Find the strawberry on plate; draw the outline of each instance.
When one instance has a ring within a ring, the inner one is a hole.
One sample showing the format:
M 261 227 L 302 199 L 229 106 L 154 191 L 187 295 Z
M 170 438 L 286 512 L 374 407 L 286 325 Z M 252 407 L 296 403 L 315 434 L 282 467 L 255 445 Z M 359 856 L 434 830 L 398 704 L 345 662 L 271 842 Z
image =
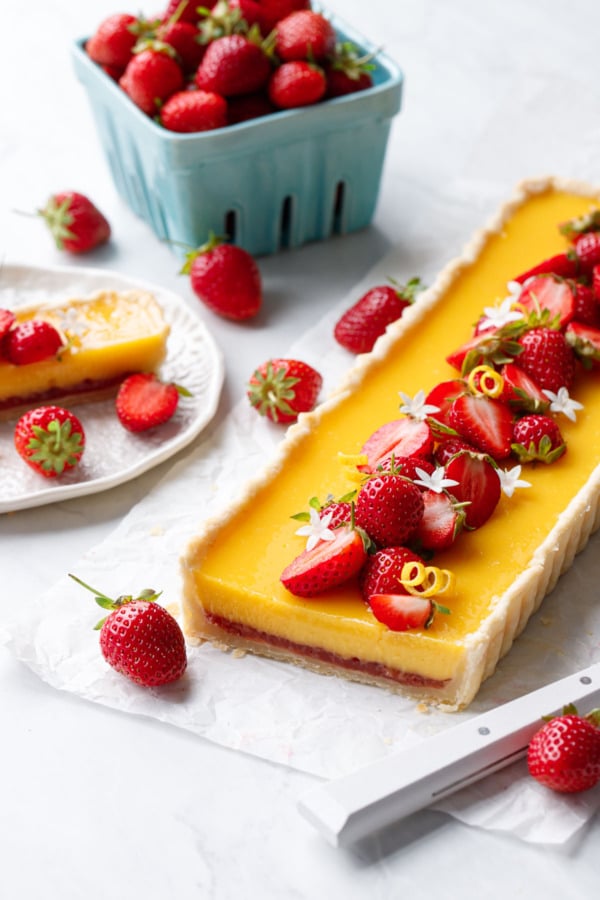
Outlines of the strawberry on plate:
M 364 530 L 375 543 L 383 547 L 403 545 L 413 536 L 419 525 L 423 515 L 424 504 L 421 489 L 409 479 L 392 473 L 383 472 L 370 476 L 362 485 L 357 496 L 355 517 L 357 525 Z
M 40 407 L 27 411 L 16 423 L 14 434 L 14 444 L 19 456 L 35 471 L 46 478 L 54 478 L 77 466 L 85 450 L 85 433 L 80 420 L 71 412 L 61 407 L 52 405 Z
M 2 342 L 13 326 L 16 319 L 15 314 L 9 309 L 0 308 L 0 358 L 3 355 Z
M 241 321 L 255 316 L 262 307 L 262 282 L 259 268 L 250 253 L 243 248 L 233 244 L 223 243 L 221 239 L 211 233 L 207 242 L 197 249 L 189 252 L 180 273 L 189 275 L 191 287 L 198 298 L 215 313 L 229 319 Z
M 38 214 L 43 218 L 53 237 L 57 248 L 72 254 L 86 253 L 108 241 L 111 234 L 110 224 L 102 213 L 88 197 L 76 191 L 64 191 L 52 195 L 42 209 L 38 210 Z
M 501 483 L 495 467 L 487 455 L 474 453 L 467 451 L 462 451 L 453 457 L 445 467 L 445 477 L 454 480 L 458 483 L 450 488 L 452 495 L 459 503 L 464 504 L 464 524 L 467 529 L 475 529 L 481 527 L 490 517 L 496 508 L 501 496 Z
M 590 789 L 600 782 L 600 710 L 594 710 L 586 716 L 580 716 L 574 706 L 567 706 L 560 715 L 551 718 L 538 730 L 529 743 L 527 755 L 527 761 L 529 772 L 537 781 L 555 791 L 562 793 L 574 793 Z
M 342 525 L 333 531 L 331 540 L 321 540 L 313 548 L 305 550 L 288 565 L 281 575 L 281 582 L 292 594 L 305 598 L 311 598 L 340 585 L 357 575 L 367 558 L 364 539 L 359 530 L 349 525 Z
M 177 408 L 180 395 L 189 395 L 187 391 L 179 385 L 163 382 L 154 373 L 136 373 L 126 378 L 120 385 L 115 402 L 117 415 L 122 425 L 128 430 L 135 433 L 145 431 L 159 426 L 171 419 Z
M 441 606 L 428 597 L 421 597 L 399 591 L 395 593 L 380 593 L 372 594 L 369 598 L 369 605 L 375 618 L 387 626 L 390 630 L 399 632 L 419 628 L 429 628 L 432 622 L 436 611 L 448 613 L 447 608 Z
M 339 344 L 354 353 L 365 353 L 371 351 L 378 337 L 384 333 L 388 325 L 400 318 L 407 307 L 413 303 L 417 292 L 422 289 L 419 278 L 413 278 L 404 285 L 378 285 L 371 288 L 364 294 L 348 309 L 344 312 L 334 327 L 334 336 Z
M 474 396 L 465 392 L 454 400 L 448 415 L 451 426 L 468 442 L 472 444 L 480 451 L 489 454 L 495 461 L 507 458 L 511 452 L 513 414 L 507 406 L 498 400 L 485 396 Z
M 2 340 L 2 355 L 10 362 L 15 365 L 26 365 L 35 363 L 55 356 L 63 346 L 63 338 L 52 324 L 42 319 L 30 319 L 22 322 L 9 329 Z
M 248 383 L 247 395 L 252 406 L 262 415 L 266 416 L 276 423 L 289 423 L 295 421 L 300 413 L 312 410 L 316 404 L 322 385 L 322 377 L 318 371 L 301 360 L 282 358 L 275 358 L 263 363 L 255 370 Z
M 95 626 L 100 632 L 99 640 L 102 654 L 109 665 L 118 672 L 143 687 L 156 687 L 177 681 L 184 674 L 187 664 L 185 640 L 181 628 L 173 616 L 163 607 L 156 602 L 160 594 L 151 589 L 144 590 L 137 596 L 123 595 L 113 599 L 96 590 L 71 573 L 70 577 L 80 585 L 93 593 L 99 606 L 111 612 Z

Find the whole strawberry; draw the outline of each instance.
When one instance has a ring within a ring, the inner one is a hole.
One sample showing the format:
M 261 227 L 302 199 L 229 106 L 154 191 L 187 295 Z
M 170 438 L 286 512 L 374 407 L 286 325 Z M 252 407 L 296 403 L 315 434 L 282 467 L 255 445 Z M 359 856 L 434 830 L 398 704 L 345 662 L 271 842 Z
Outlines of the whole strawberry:
M 228 123 L 228 116 L 227 101 L 221 95 L 200 90 L 194 91 L 180 91 L 172 95 L 161 108 L 160 117 L 161 124 L 168 130 L 180 133 L 186 133 L 201 132 L 223 127 Z
M 300 413 L 312 410 L 316 404 L 322 385 L 322 378 L 320 373 L 303 361 L 293 359 L 275 358 L 260 365 L 254 372 L 249 381 L 247 395 L 252 406 L 261 414 L 278 423 L 289 423 L 295 421 Z
M 323 14 L 310 10 L 300 10 L 290 14 L 278 22 L 275 31 L 275 52 L 279 59 L 285 62 L 295 60 L 321 61 L 334 53 L 336 42 L 336 33 L 331 23 Z
M 195 72 L 203 57 L 206 48 L 199 41 L 199 32 L 195 25 L 185 21 L 178 20 L 166 22 L 157 29 L 156 35 L 159 40 L 169 45 L 176 51 L 177 57 L 185 73 L 190 76 Z
M 150 589 L 142 591 L 138 597 L 126 595 L 113 599 L 97 591 L 75 576 L 69 575 L 72 579 L 95 595 L 96 603 L 111 612 L 95 626 L 100 632 L 100 648 L 105 659 L 111 667 L 139 685 L 149 687 L 164 685 L 178 680 L 183 674 L 187 665 L 187 657 L 184 636 L 176 620 L 166 609 L 155 602 L 161 595 Z
M 240 9 L 243 17 L 249 24 L 258 24 L 263 34 L 267 35 L 274 29 L 278 22 L 293 12 L 302 9 L 309 9 L 311 5 L 311 0 L 229 0 L 230 6 Z
M 327 83 L 326 97 L 331 98 L 343 96 L 370 88 L 373 84 L 372 72 L 375 68 L 372 54 L 361 55 L 356 47 L 350 42 L 343 42 L 335 47 L 334 53 L 327 62 L 325 68 Z
M 103 20 L 87 42 L 85 48 L 90 58 L 100 65 L 113 67 L 124 70 L 131 57 L 140 32 L 139 21 L 134 15 L 116 13 Z
M 518 340 L 521 350 L 518 359 L 518 364 L 536 383 L 541 389 L 556 392 L 562 387 L 571 388 L 575 373 L 575 356 L 563 333 L 548 327 L 541 326 L 532 328 L 524 333 Z
M 342 315 L 334 327 L 334 336 L 338 343 L 353 353 L 366 353 L 372 349 L 378 337 L 383 334 L 390 323 L 400 318 L 407 307 L 414 302 L 416 294 L 422 287 L 419 278 L 413 278 L 404 285 L 378 285 L 371 288 Z
M 89 198 L 81 193 L 73 191 L 55 193 L 48 200 L 44 208 L 38 210 L 38 214 L 44 219 L 55 241 L 57 248 L 73 254 L 85 253 L 108 241 L 111 233 L 110 223 Z
M 183 89 L 184 85 L 183 70 L 175 58 L 175 51 L 167 44 L 157 42 L 133 56 L 119 81 L 120 86 L 135 104 L 147 115 L 155 115 L 166 100 L 173 94 Z
M 372 594 L 393 593 L 401 590 L 400 582 L 403 566 L 409 562 L 423 562 L 422 558 L 407 547 L 399 546 L 383 548 L 370 555 L 360 574 L 359 580 L 362 596 L 366 602 Z
M 404 545 L 414 535 L 423 517 L 424 507 L 423 497 L 419 487 L 407 478 L 390 472 L 373 475 L 364 482 L 359 491 L 356 503 L 356 522 L 379 547 L 386 547 Z
M 542 784 L 558 792 L 565 793 L 575 793 L 594 787 L 600 780 L 600 710 L 594 710 L 585 717 L 578 715 L 574 706 L 565 707 L 563 714 L 552 718 L 543 725 L 530 741 L 527 756 L 528 769 L 531 775 Z
M 326 88 L 326 82 L 323 70 L 317 65 L 301 60 L 282 63 L 273 73 L 268 83 L 268 92 L 271 102 L 277 107 L 283 109 L 297 108 L 314 104 L 323 98 Z
M 189 275 L 192 290 L 211 310 L 221 316 L 234 320 L 243 320 L 255 316 L 262 306 L 262 284 L 260 272 L 254 259 L 245 249 L 234 244 L 222 243 L 220 238 L 211 233 L 206 244 L 188 253 L 181 273 Z
M 60 334 L 52 324 L 42 319 L 28 319 L 16 325 L 6 332 L 2 341 L 2 356 L 14 365 L 26 365 L 35 363 L 55 356 L 63 345 L 63 340 Z
M 45 477 L 50 478 L 59 476 L 78 465 L 85 448 L 85 435 L 81 421 L 71 412 L 59 406 L 44 406 L 26 412 L 17 422 L 14 433 L 14 444 L 17 451 L 24 461 L 35 471 Z
M 189 392 L 179 385 L 163 382 L 152 373 L 136 373 L 126 378 L 120 385 L 116 399 L 116 410 L 120 423 L 131 432 L 142 432 L 162 425 L 171 419 L 177 408 L 180 395 L 189 396 Z
M 549 416 L 541 414 L 529 414 L 516 421 L 513 427 L 513 441 L 512 450 L 522 462 L 541 461 L 549 464 L 554 462 L 565 453 L 567 448 L 559 427 L 555 421 Z
M 271 71 L 271 63 L 260 45 L 241 34 L 232 34 L 215 39 L 208 46 L 196 73 L 195 82 L 200 89 L 220 94 L 227 97 L 253 93 L 267 84 Z

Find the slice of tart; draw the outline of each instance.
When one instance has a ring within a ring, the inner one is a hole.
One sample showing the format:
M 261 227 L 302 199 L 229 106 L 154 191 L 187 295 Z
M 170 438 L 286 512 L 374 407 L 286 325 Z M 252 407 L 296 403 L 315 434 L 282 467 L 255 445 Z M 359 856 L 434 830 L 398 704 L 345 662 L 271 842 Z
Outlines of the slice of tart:
M 51 324 L 61 335 L 62 341 L 58 351 L 49 357 L 25 364 L 14 364 L 0 353 L 0 413 L 4 418 L 32 405 L 48 402 L 69 403 L 100 398 L 113 392 L 125 376 L 134 372 L 154 371 L 165 358 L 169 327 L 155 298 L 148 292 L 132 290 L 123 292 L 103 291 L 87 299 L 70 299 L 65 302 L 23 306 L 16 309 L 14 327 L 29 320 L 41 319 Z
M 568 450 L 553 465 L 531 464 L 524 475 L 531 487 L 502 498 L 485 526 L 462 534 L 449 549 L 435 554 L 435 565 L 453 573 L 455 590 L 447 602 L 451 615 L 436 615 L 429 627 L 395 631 L 378 621 L 360 593 L 357 578 L 309 599 L 292 595 L 282 584 L 281 574 L 305 546 L 292 515 L 306 508 L 311 497 L 342 496 L 348 491 L 348 476 L 337 455 L 357 453 L 380 425 L 398 418 L 399 391 L 412 397 L 458 375 L 445 358 L 469 339 L 482 311 L 507 295 L 507 283 L 530 267 L 567 248 L 557 224 L 583 215 L 600 202 L 600 196 L 585 186 L 550 179 L 525 183 L 489 227 L 477 235 L 462 257 L 446 267 L 432 288 L 380 339 L 372 353 L 360 358 L 340 391 L 290 429 L 275 462 L 251 485 L 238 503 L 218 520 L 209 521 L 184 554 L 184 627 L 190 636 L 307 666 L 317 671 L 398 689 L 450 710 L 467 706 L 550 590 L 600 523 L 600 376 L 593 371 L 577 381 L 572 393 L 583 406 L 575 422 L 561 418 L 561 428 Z

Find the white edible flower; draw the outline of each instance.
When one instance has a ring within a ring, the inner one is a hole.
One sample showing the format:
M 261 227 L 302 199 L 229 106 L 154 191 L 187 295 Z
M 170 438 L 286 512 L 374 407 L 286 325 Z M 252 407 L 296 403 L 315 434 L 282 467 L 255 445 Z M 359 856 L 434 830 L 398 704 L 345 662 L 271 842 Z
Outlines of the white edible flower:
M 543 389 L 543 393 L 547 396 L 550 401 L 550 410 L 555 413 L 561 413 L 574 422 L 576 419 L 576 411 L 583 409 L 583 404 L 571 398 L 567 388 L 563 386 L 559 388 L 557 393 L 547 389 Z
M 67 336 L 71 336 L 82 337 L 88 329 L 88 326 L 84 319 L 82 319 L 77 309 L 73 307 L 68 307 L 64 312 L 60 311 L 60 326 Z
M 415 468 L 415 472 L 418 478 L 414 479 L 414 483 L 424 487 L 436 493 L 440 493 L 445 489 L 457 485 L 459 482 L 453 479 L 443 477 L 445 473 L 444 467 L 438 466 L 431 474 L 418 467 Z
M 310 518 L 310 523 L 299 528 L 295 533 L 300 536 L 308 536 L 306 550 L 310 551 L 321 541 L 330 541 L 335 539 L 335 533 L 329 526 L 334 512 L 325 513 L 322 518 L 314 508 L 310 508 L 309 512 Z
M 484 307 L 483 313 L 484 315 L 483 324 L 496 328 L 501 328 L 512 322 L 515 322 L 523 319 L 523 312 L 512 308 L 518 296 L 509 296 L 496 306 L 492 307 Z M 510 282 L 509 285 L 514 284 L 518 286 L 520 293 L 521 285 L 516 282 Z
M 496 469 L 500 480 L 502 490 L 507 497 L 512 497 L 516 488 L 526 488 L 531 487 L 530 483 L 520 478 L 522 469 L 521 465 L 517 465 L 508 470 Z
M 425 392 L 420 389 L 413 398 L 401 391 L 398 393 L 404 403 L 400 407 L 400 412 L 405 414 L 418 421 L 424 421 L 429 415 L 440 411 L 439 407 L 432 404 L 425 403 Z

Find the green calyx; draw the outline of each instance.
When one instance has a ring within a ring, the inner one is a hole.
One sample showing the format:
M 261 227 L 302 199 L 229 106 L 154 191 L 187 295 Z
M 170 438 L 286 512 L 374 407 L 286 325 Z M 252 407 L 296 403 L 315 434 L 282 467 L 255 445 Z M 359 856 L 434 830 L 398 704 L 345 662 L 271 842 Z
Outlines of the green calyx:
M 294 389 L 300 378 L 288 375 L 284 367 L 274 367 L 272 362 L 267 362 L 264 373 L 257 369 L 248 390 L 249 400 L 261 415 L 267 415 L 277 422 L 280 414 L 296 416 L 296 412 L 289 403 L 297 395 Z
M 73 574 L 69 573 L 69 577 L 94 595 L 94 598 L 97 604 L 104 609 L 112 611 L 116 610 L 128 603 L 137 601 L 154 602 L 160 597 L 162 592 L 157 592 L 152 589 L 143 589 L 138 596 L 128 595 L 121 595 L 115 599 L 109 597 L 105 594 L 97 590 Z M 94 627 L 94 630 L 100 630 L 107 617 L 103 617 Z
M 596 209 L 589 213 L 568 221 L 559 226 L 560 233 L 570 238 L 586 233 L 600 230 L 600 210 Z
M 194 260 L 200 255 L 205 254 L 210 252 L 226 241 L 226 237 L 217 235 L 211 231 L 207 241 L 199 247 L 194 249 L 190 249 L 186 252 L 184 264 L 180 270 L 179 274 L 188 274 L 189 276 Z
M 337 44 L 331 62 L 332 69 L 343 72 L 349 79 L 358 81 L 362 74 L 367 74 L 376 69 L 375 64 L 371 61 L 377 56 L 378 50 L 362 55 L 356 45 L 349 41 L 345 41 Z
M 61 423 L 58 419 L 53 419 L 46 427 L 32 426 L 33 435 L 27 443 L 28 459 L 41 467 L 44 471 L 62 474 L 66 469 L 76 465 L 84 448 L 83 436 L 79 431 L 72 432 L 72 422 L 68 419 Z
M 44 219 L 55 241 L 57 248 L 63 250 L 65 240 L 76 240 L 76 235 L 69 229 L 73 222 L 73 217 L 70 211 L 71 203 L 71 199 L 67 197 L 59 203 L 54 197 L 51 197 L 43 209 L 38 210 L 38 214 Z
M 551 439 L 548 435 L 543 435 L 538 443 L 532 441 L 526 446 L 521 443 L 515 443 L 511 445 L 512 450 L 517 456 L 521 462 L 530 462 L 539 461 L 549 464 L 553 463 L 563 455 L 566 450 L 566 445 L 563 443 L 554 448 Z

